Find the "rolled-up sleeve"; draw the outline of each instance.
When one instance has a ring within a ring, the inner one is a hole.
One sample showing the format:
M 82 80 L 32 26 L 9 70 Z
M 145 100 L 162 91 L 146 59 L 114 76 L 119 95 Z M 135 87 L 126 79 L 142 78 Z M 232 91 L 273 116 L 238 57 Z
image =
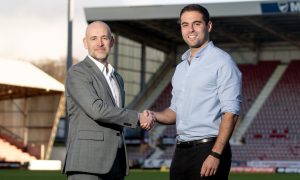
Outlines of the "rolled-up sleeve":
M 242 101 L 242 74 L 234 63 L 225 63 L 220 66 L 220 67 L 218 71 L 218 95 L 220 100 L 221 108 L 222 113 L 229 112 L 238 115 L 240 114 L 240 105 Z
M 173 88 L 171 93 L 172 95 L 170 106 L 169 108 L 175 112 L 176 112 L 176 108 L 177 110 L 176 105 L 175 100 L 176 102 L 175 97 L 176 97 L 175 94 L 174 88 Z M 173 83 L 173 78 L 172 80 L 172 85 Z

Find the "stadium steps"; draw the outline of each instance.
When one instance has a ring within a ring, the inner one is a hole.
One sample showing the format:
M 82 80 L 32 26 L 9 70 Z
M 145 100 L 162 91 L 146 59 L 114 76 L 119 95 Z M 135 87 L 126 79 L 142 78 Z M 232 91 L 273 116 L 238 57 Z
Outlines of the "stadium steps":
M 278 65 L 271 77 L 270 77 L 268 81 L 255 100 L 251 107 L 247 112 L 239 126 L 234 133 L 232 137 L 232 139 L 239 141 L 241 140 L 248 127 L 249 127 L 251 123 L 256 116 L 259 111 L 267 99 L 270 95 L 276 85 L 286 70 L 287 69 L 287 65 Z
M 244 64 L 238 65 L 243 77 L 242 80 L 243 104 L 242 102 L 241 107 L 241 112 L 240 110 L 241 115 L 242 115 L 246 114 L 249 109 L 252 105 L 259 94 L 276 68 L 279 64 L 280 62 L 275 60 L 273 61 L 267 61 L 261 62 L 261 61 L 256 64 Z
M 22 164 L 23 164 L 30 161 L 31 160 L 35 160 L 37 159 L 33 156 L 29 155 L 29 153 L 24 152 L 20 149 L 13 145 L 3 139 L 0 138 L 0 160 L 7 162 L 19 162 Z
M 291 61 L 287 69 L 266 101 L 245 133 L 244 138 L 244 145 L 240 146 L 232 146 L 233 154 L 233 160 L 236 161 L 263 160 L 269 160 L 300 161 L 300 141 L 299 137 L 300 131 L 300 126 L 299 122 L 300 114 L 299 108 L 300 104 L 300 74 L 299 70 L 300 66 L 300 61 Z

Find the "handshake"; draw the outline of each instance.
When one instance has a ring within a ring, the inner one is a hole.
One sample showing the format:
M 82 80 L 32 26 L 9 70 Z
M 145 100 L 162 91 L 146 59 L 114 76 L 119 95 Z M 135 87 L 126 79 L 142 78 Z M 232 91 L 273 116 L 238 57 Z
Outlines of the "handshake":
M 145 110 L 141 113 L 139 113 L 139 123 L 140 127 L 146 130 L 150 130 L 154 127 L 155 123 L 157 120 L 155 116 L 155 113 L 153 111 Z

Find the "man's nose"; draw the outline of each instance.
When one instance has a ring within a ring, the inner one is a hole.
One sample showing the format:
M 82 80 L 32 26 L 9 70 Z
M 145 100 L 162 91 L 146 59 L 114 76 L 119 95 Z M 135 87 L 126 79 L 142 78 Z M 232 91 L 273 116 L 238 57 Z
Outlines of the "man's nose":
M 102 39 L 98 40 L 97 46 L 98 45 L 99 46 L 103 46 L 103 42 Z
M 194 31 L 194 25 L 192 23 L 189 27 L 189 31 L 192 32 Z

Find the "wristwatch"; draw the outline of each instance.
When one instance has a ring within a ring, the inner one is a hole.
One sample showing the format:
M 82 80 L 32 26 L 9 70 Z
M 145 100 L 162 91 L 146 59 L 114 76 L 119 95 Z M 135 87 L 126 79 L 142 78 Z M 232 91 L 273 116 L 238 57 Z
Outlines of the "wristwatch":
M 221 154 L 213 151 L 211 151 L 209 155 L 210 155 L 218 159 L 222 158 L 221 157 Z

